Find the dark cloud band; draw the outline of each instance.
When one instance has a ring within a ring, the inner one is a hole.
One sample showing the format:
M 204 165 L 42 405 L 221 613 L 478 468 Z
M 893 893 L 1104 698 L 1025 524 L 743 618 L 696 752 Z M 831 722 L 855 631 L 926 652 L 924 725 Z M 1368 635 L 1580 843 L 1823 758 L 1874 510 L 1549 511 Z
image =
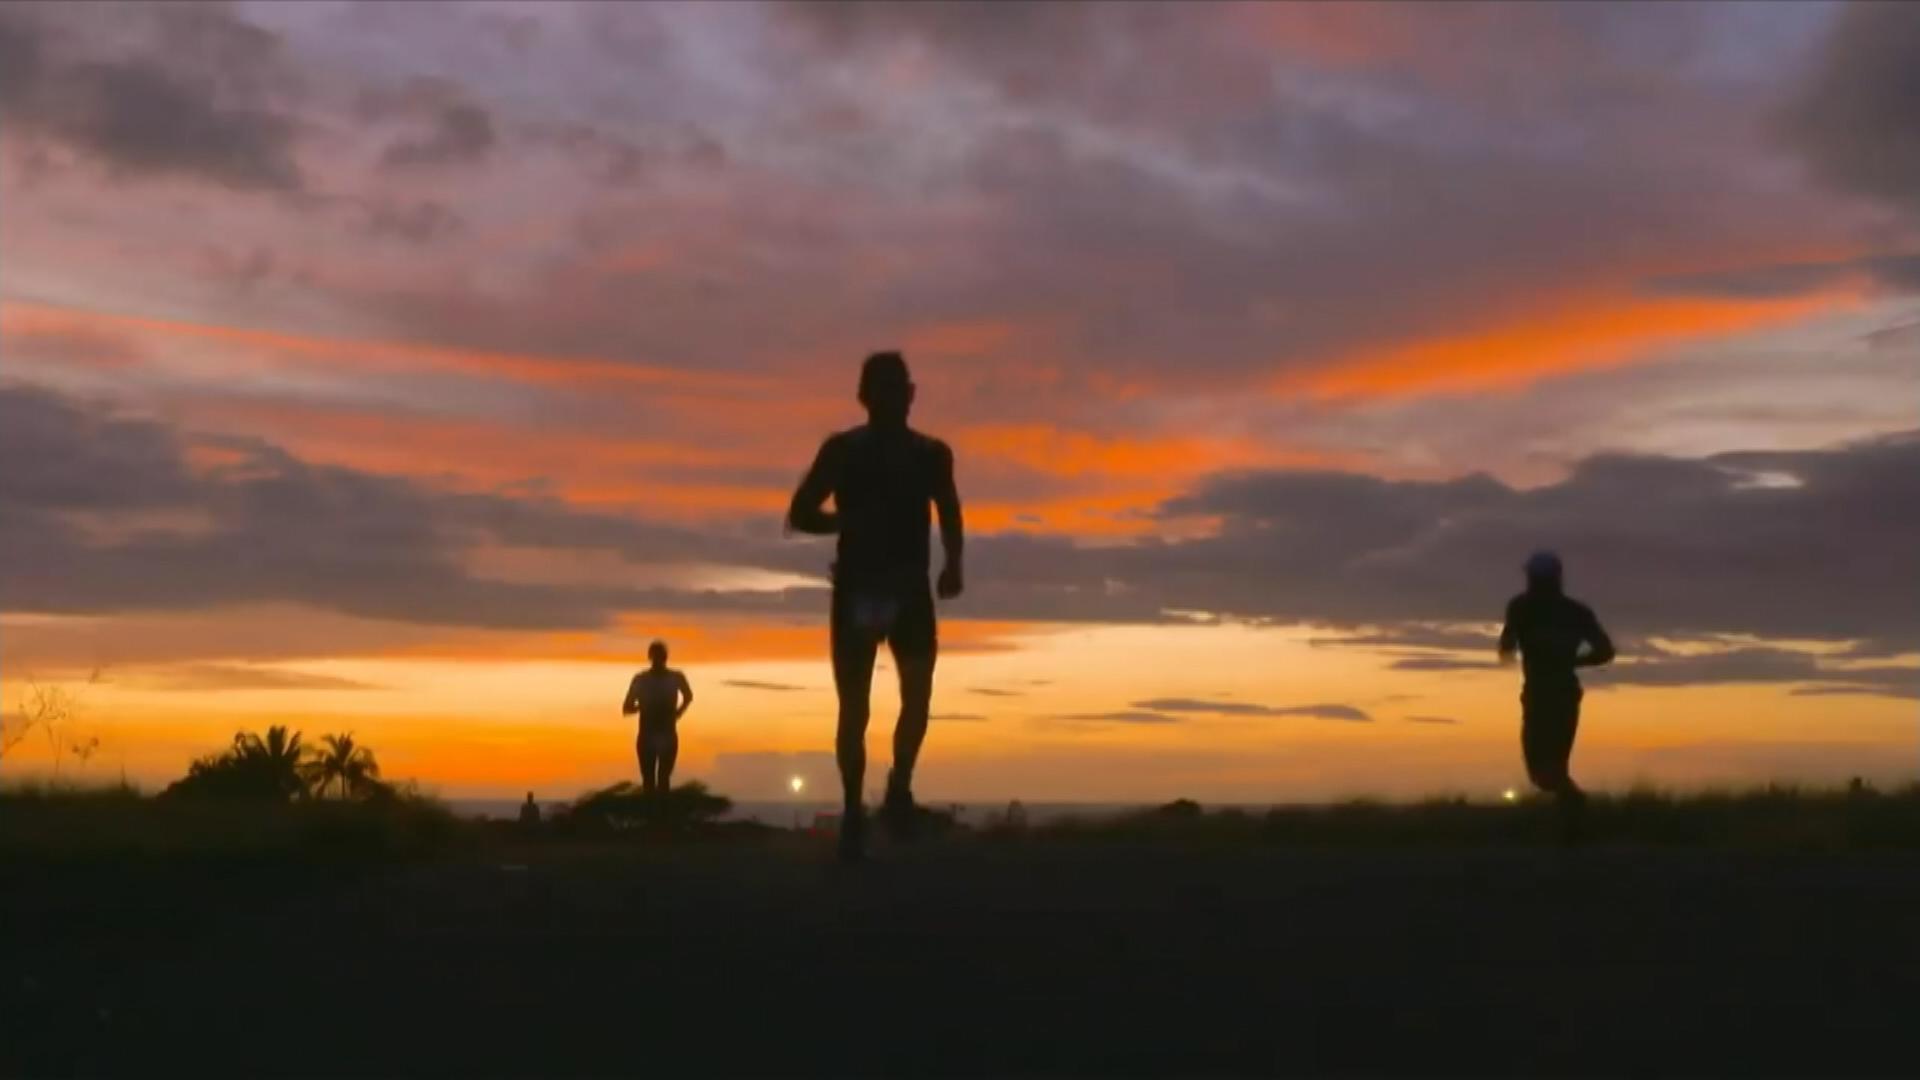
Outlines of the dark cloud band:
M 1399 482 L 1336 472 L 1247 472 L 1219 475 L 1153 511 L 1167 522 L 1204 517 L 1218 525 L 1209 536 L 1098 546 L 1016 533 L 981 537 L 971 548 L 976 586 L 961 610 L 974 617 L 1037 621 L 1159 621 L 1176 610 L 1258 620 L 1377 628 L 1357 640 L 1428 648 L 1477 641 L 1479 632 L 1458 627 L 1495 618 L 1526 550 L 1553 546 L 1567 558 L 1571 582 L 1624 638 L 1745 634 L 1762 638 L 1869 642 L 1883 653 L 1920 648 L 1910 601 L 1920 587 L 1920 434 L 1812 451 L 1728 453 L 1702 459 L 1600 456 L 1556 484 L 1518 490 L 1488 478 Z M 497 581 L 474 575 L 466 556 L 479 545 L 610 550 L 640 561 L 692 561 L 806 573 L 820 571 L 824 550 L 748 529 L 669 526 L 579 510 L 547 499 L 449 493 L 415 482 L 308 463 L 264 441 L 196 439 L 156 421 L 130 418 L 17 384 L 0 390 L 0 527 L 9 555 L 0 577 L 9 609 L 54 612 L 176 610 L 281 600 L 385 620 L 499 627 L 597 627 L 625 609 L 801 614 L 823 606 L 820 589 L 749 592 Z M 1431 652 L 1401 657 L 1402 668 L 1482 667 L 1482 660 Z

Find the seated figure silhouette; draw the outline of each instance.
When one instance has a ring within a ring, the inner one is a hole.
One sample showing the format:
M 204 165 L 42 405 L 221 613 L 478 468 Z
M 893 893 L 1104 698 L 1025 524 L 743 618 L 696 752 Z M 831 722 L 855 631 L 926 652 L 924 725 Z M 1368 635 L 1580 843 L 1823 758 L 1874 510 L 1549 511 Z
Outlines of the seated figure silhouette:
M 911 789 L 912 774 L 926 733 L 937 649 L 934 597 L 929 589 L 931 506 L 936 508 L 945 561 L 936 586 L 942 600 L 962 593 L 963 526 L 952 453 L 945 443 L 909 428 L 907 420 L 916 392 L 903 357 L 895 351 L 869 355 L 860 374 L 858 398 L 868 413 L 868 423 L 828 437 L 791 498 L 788 527 L 807 534 L 837 535 L 830 612 L 831 654 L 839 706 L 836 751 L 845 797 L 839 847 L 843 859 L 857 860 L 864 851 L 865 820 L 862 799 L 871 683 L 878 645 L 885 640 L 894 657 L 900 684 L 901 711 L 894 732 L 894 757 L 881 814 L 891 831 L 910 832 L 917 816 Z M 824 509 L 830 495 L 835 509 Z
M 665 642 L 655 641 L 648 648 L 650 667 L 633 677 L 622 707 L 623 715 L 639 714 L 639 728 L 636 740 L 636 753 L 641 768 L 643 792 L 649 795 L 670 790 L 672 773 L 678 750 L 677 721 L 692 704 L 693 694 L 684 673 L 667 667 L 668 651 Z
M 1523 663 L 1522 718 L 1522 747 L 1529 778 L 1536 787 L 1555 796 L 1570 835 L 1577 831 L 1586 796 L 1570 776 L 1569 765 L 1578 725 L 1583 691 L 1575 669 L 1603 665 L 1616 656 L 1613 644 L 1590 607 L 1565 595 L 1561 560 L 1553 552 L 1535 552 L 1525 563 L 1526 589 L 1509 602 L 1498 645 L 1501 662 L 1510 662 L 1517 650 Z

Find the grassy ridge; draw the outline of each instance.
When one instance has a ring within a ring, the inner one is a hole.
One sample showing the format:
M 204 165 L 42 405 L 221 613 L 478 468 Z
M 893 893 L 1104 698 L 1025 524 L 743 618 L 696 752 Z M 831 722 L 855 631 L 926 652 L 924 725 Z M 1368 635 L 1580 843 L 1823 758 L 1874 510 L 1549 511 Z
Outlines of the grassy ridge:
M 784 835 L 764 826 L 736 826 L 713 821 L 726 800 L 690 787 L 651 809 L 636 794 L 619 788 L 593 793 L 537 825 L 460 819 L 431 798 L 412 795 L 360 801 L 306 800 L 264 804 L 153 798 L 127 787 L 61 788 L 18 786 L 0 789 L 0 857 L 60 860 L 137 857 L 405 860 L 458 851 L 553 845 L 716 841 L 743 833 Z M 1552 803 L 1529 799 L 1510 805 L 1436 799 L 1414 804 L 1355 802 L 1254 811 L 1233 809 L 1210 812 L 1185 800 L 1148 811 L 1027 827 L 952 828 L 943 843 L 1143 843 L 1378 848 L 1500 847 L 1555 842 L 1559 823 Z M 1771 787 L 1759 790 L 1678 794 L 1643 791 L 1593 798 L 1587 814 L 1587 837 L 1597 845 L 1737 848 L 1806 851 L 1920 847 L 1920 784 L 1891 793 Z
M 1804 789 L 1774 785 L 1763 789 L 1676 794 L 1643 789 L 1619 795 L 1596 795 L 1589 801 L 1585 831 L 1591 842 L 1604 845 L 1750 848 L 1789 850 L 1845 850 L 1859 848 L 1920 847 L 1920 784 L 1890 794 L 1864 790 Z M 1063 822 L 1028 832 L 1034 835 L 1098 842 L 1155 839 L 1218 844 L 1257 843 L 1299 846 L 1402 847 L 1503 846 L 1556 842 L 1561 830 L 1556 806 L 1545 799 L 1527 798 L 1516 804 L 1475 803 L 1461 798 L 1438 798 L 1411 804 L 1389 804 L 1362 800 L 1315 806 L 1277 807 L 1261 813 L 1239 809 L 1208 812 L 1186 801 L 1112 819 Z
M 471 831 L 444 806 L 428 798 L 409 796 L 351 802 L 311 800 L 281 803 L 245 803 L 152 798 L 126 786 L 94 788 L 23 786 L 0 789 L 0 857 L 61 860 L 109 858 L 240 858 L 380 859 L 417 857 L 444 850 L 462 841 Z

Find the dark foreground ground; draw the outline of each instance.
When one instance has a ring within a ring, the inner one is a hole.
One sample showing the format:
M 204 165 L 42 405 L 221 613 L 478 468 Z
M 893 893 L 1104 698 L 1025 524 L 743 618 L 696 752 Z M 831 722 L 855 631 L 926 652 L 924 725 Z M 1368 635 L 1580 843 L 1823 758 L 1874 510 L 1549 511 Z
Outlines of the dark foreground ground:
M 411 865 L 345 868 L 148 861 L 0 865 L 0 1071 L 8 1075 L 719 1074 L 1326 1074 L 1906 1074 L 1920 1066 L 1920 853 L 1901 849 L 1815 854 L 1686 849 L 1502 847 L 1425 851 L 1183 845 L 1163 838 L 1121 843 L 943 841 L 847 872 L 826 865 L 823 849 L 792 838 L 727 846 L 496 845 Z

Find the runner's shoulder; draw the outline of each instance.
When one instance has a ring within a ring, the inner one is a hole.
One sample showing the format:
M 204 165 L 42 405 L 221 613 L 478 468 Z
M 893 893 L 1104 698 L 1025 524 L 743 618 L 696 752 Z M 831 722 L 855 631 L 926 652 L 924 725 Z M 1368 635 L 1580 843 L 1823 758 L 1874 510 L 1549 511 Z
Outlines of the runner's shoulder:
M 915 447 L 928 456 L 928 458 L 936 463 L 951 462 L 953 458 L 952 450 L 943 439 L 915 430 L 910 432 L 915 442 Z
M 821 454 L 826 455 L 842 454 L 850 448 L 858 443 L 864 430 L 864 425 L 831 433 L 822 441 Z
M 830 434 L 823 443 L 823 453 L 843 453 L 857 451 L 871 443 L 876 435 L 869 425 L 863 424 Z M 921 431 L 909 428 L 906 435 L 910 446 L 937 459 L 952 459 L 952 450 L 944 440 Z
M 1571 618 L 1583 623 L 1597 623 L 1597 618 L 1590 606 L 1583 602 L 1569 597 L 1563 597 L 1564 610 Z

